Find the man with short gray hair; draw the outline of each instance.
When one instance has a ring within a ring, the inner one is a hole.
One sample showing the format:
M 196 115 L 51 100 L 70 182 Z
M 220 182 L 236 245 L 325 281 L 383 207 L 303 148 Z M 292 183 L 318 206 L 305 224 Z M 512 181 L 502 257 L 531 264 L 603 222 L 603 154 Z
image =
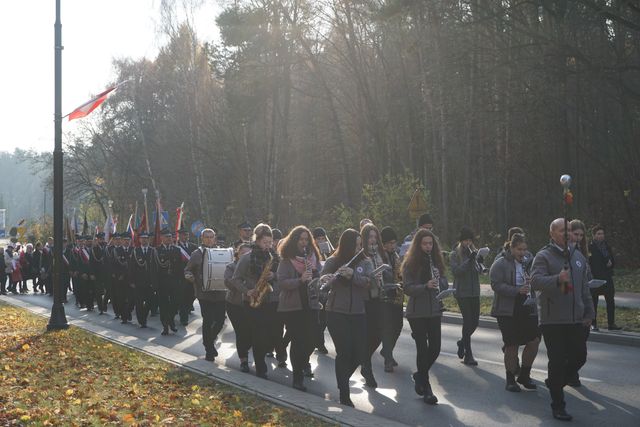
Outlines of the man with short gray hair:
M 558 217 L 550 225 L 550 242 L 538 252 L 534 259 L 531 273 L 532 289 L 536 291 L 539 322 L 547 349 L 548 359 L 548 378 L 546 382 L 551 395 L 552 414 L 554 418 L 569 422 L 573 417 L 566 412 L 563 389 L 569 379 L 574 377 L 580 365 L 580 360 L 585 360 L 585 327 L 590 325 L 594 317 L 594 309 L 588 285 L 588 262 L 580 251 L 567 251 L 565 234 L 566 220 Z

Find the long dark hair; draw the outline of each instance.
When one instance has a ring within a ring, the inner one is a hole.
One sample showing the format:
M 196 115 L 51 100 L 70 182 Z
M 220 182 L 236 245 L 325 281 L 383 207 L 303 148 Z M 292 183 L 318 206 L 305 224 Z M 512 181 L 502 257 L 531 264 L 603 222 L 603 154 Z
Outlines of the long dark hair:
M 335 268 L 337 269 L 345 264 L 353 258 L 356 252 L 356 246 L 357 238 L 361 236 L 356 230 L 349 228 L 342 233 L 339 240 L 338 247 L 333 255 L 336 259 Z M 354 262 L 358 262 L 366 256 L 362 253 Z
M 386 251 L 384 249 L 381 242 L 381 236 L 378 228 L 372 223 L 366 223 L 362 228 L 360 233 L 362 241 L 362 247 L 364 248 L 364 252 L 368 257 L 372 257 L 371 249 L 368 245 L 368 241 L 370 232 L 373 231 L 376 233 L 376 250 L 384 262 L 387 261 Z
M 580 219 L 575 219 L 569 222 L 570 231 L 572 232 L 580 228 L 583 232 L 583 239 L 578 243 L 579 249 L 584 256 L 587 257 L 589 256 L 587 241 L 587 230 L 585 225 Z
M 424 260 L 424 253 L 421 248 L 421 242 L 424 237 L 431 237 L 433 241 L 433 245 L 431 253 L 431 258 L 433 265 L 439 270 L 441 278 L 445 273 L 445 266 L 439 242 L 436 236 L 431 231 L 423 229 L 419 229 L 416 233 L 406 254 L 402 265 L 402 269 L 406 268 L 412 271 L 418 271 Z
M 288 235 L 281 240 L 278 250 L 281 258 L 284 259 L 291 259 L 298 255 L 297 244 L 302 234 L 306 232 L 309 237 L 309 242 L 307 246 L 307 254 L 312 253 L 316 256 L 316 260 L 320 260 L 320 254 L 312 234 L 306 226 L 302 225 L 298 225 L 292 229 Z

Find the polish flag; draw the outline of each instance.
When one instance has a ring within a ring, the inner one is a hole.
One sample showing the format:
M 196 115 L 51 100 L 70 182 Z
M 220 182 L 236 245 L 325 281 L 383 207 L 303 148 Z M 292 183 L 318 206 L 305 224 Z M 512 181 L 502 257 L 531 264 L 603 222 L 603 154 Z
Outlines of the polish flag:
M 99 106 L 107 99 L 108 95 L 116 89 L 123 84 L 128 82 L 128 80 L 118 83 L 118 84 L 107 89 L 99 94 L 95 97 L 78 107 L 68 115 L 68 120 L 71 121 L 71 120 L 84 117 L 88 115 Z

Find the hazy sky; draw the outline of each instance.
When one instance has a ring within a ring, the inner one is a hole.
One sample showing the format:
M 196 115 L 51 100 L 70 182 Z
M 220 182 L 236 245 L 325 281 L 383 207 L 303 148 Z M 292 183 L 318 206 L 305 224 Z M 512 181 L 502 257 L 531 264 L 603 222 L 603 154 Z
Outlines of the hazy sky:
M 0 32 L 3 47 L 0 71 L 1 92 L 0 99 L 0 151 L 13 151 L 16 147 L 41 151 L 53 151 L 54 81 L 54 40 L 55 0 L 3 0 L 1 5 L 2 21 Z M 159 0 L 61 0 L 62 43 L 64 47 L 62 54 L 62 114 L 65 115 L 103 90 L 115 76 L 111 64 L 113 58 L 134 57 L 154 57 L 165 39 L 159 35 Z M 201 38 L 208 40 L 218 37 L 214 19 L 218 8 L 216 0 L 209 0 L 197 14 L 195 25 Z M 82 119 L 69 122 L 65 119 L 63 123 L 63 133 L 73 130 Z

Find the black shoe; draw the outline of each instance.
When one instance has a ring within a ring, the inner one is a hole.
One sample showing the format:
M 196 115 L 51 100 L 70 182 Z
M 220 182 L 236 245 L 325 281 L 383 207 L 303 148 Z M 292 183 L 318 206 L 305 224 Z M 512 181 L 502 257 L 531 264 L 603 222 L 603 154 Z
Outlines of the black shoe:
M 458 340 L 457 343 L 458 351 L 457 349 L 457 354 L 460 359 L 463 359 L 465 355 L 464 344 L 463 346 L 462 340 Z
M 516 382 L 515 377 L 513 373 L 507 371 L 506 374 L 506 384 L 505 388 L 507 391 L 514 392 L 520 392 L 521 390 L 517 383 Z
M 478 364 L 478 363 L 473 357 L 471 354 L 465 354 L 465 356 L 463 362 L 465 365 L 472 366 L 477 366 Z
M 387 372 L 393 372 L 394 370 L 394 366 L 393 362 L 389 360 L 385 360 L 384 365 L 384 371 Z
M 314 374 L 311 369 L 311 366 L 309 365 L 305 366 L 302 371 L 304 377 L 313 378 L 314 378 Z
M 162 336 L 164 336 L 168 335 L 169 331 L 168 333 L 168 329 L 165 325 L 163 328 L 163 331 L 161 333 Z
M 256 376 L 266 380 L 268 380 L 268 377 L 266 372 L 256 372 Z
M 623 329 L 621 328 L 623 327 L 620 327 L 615 324 L 614 324 L 608 327 L 609 332 L 610 331 L 614 331 Z
M 328 354 L 328 349 L 323 345 L 317 348 L 318 353 L 323 354 Z
M 303 383 L 303 373 L 301 372 L 295 372 L 293 375 L 293 380 L 292 387 L 296 389 L 301 391 L 306 392 L 307 390 Z
M 417 372 L 415 372 L 412 376 L 414 383 L 415 392 L 419 395 L 422 396 L 424 395 L 426 386 L 426 379 L 425 379 Z
M 170 327 L 171 331 L 175 332 L 179 331 L 178 330 L 173 320 L 169 322 L 169 329 Z
M 354 405 L 350 398 L 350 393 L 348 390 L 345 392 L 344 393 L 341 389 L 340 394 L 340 403 L 346 406 L 354 407 Z
M 520 373 L 517 379 L 517 383 L 521 384 L 526 390 L 536 390 L 537 388 L 536 384 L 533 383 L 530 377 L 530 375 L 531 367 L 523 367 L 525 366 L 521 367 Z
M 378 385 L 373 375 L 372 375 L 365 377 L 365 386 L 369 388 L 375 389 Z
M 561 409 L 552 409 L 552 414 L 554 418 L 563 421 L 570 421 L 572 420 L 572 416 L 566 412 L 564 408 L 559 408 Z
M 433 393 L 429 382 L 427 379 L 423 399 L 424 403 L 428 404 L 433 405 L 437 404 L 438 400 Z
M 210 361 L 215 361 L 215 357 L 217 356 L 217 352 L 215 353 L 207 351 L 205 356 L 205 360 Z
M 242 361 L 240 366 L 241 372 L 248 373 L 250 372 L 250 370 L 249 366 L 248 361 Z

